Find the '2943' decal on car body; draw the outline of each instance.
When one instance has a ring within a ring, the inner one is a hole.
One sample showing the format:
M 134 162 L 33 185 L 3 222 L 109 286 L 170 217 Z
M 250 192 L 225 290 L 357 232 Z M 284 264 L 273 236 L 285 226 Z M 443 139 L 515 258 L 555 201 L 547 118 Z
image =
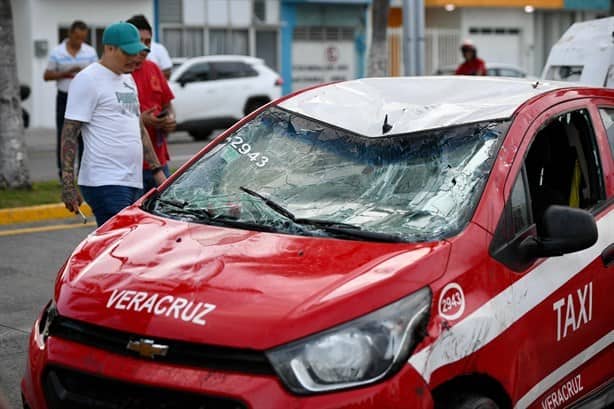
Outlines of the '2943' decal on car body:
M 107 300 L 106 307 L 110 309 L 122 310 L 138 312 L 145 312 L 153 315 L 170 317 L 203 326 L 206 324 L 204 317 L 215 309 L 216 305 L 208 303 L 191 301 L 185 298 L 133 290 L 121 290 L 115 289 Z

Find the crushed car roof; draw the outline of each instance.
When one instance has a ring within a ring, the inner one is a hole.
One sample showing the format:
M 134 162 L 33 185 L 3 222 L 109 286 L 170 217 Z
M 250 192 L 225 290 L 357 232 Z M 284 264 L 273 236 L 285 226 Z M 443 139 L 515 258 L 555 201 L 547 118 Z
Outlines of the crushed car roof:
M 280 103 L 280 107 L 365 136 L 374 137 L 412 132 L 468 123 L 507 118 L 511 116 L 520 105 L 533 97 L 555 89 L 569 87 L 569 83 L 553 82 L 540 82 L 535 86 L 536 82 L 531 80 L 494 77 L 442 76 L 432 77 L 368 78 L 330 84 L 305 91 Z

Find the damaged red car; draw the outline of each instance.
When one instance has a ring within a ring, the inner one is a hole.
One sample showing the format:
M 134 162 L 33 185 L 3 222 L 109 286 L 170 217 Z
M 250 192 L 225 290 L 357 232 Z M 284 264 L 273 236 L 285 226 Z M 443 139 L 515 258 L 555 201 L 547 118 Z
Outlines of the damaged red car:
M 614 403 L 614 90 L 501 78 L 426 77 L 366 79 L 330 84 L 297 92 L 259 109 L 216 138 L 161 186 L 90 234 L 60 268 L 53 296 L 33 326 L 22 393 L 26 408 L 379 409 L 445 409 L 605 407 Z

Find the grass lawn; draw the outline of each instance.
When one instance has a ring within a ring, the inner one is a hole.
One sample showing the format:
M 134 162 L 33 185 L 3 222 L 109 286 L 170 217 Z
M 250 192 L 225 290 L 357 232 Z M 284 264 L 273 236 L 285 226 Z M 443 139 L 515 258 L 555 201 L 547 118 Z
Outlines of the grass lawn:
M 61 186 L 59 181 L 55 181 L 38 182 L 34 182 L 31 189 L 14 189 L 0 190 L 0 209 L 4 208 L 8 208 L 46 204 L 57 203 L 61 202 Z

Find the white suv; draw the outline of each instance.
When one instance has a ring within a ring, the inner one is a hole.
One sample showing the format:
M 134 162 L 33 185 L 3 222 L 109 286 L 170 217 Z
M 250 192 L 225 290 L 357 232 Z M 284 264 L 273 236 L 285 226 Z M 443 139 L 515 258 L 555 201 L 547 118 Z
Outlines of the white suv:
M 263 60 L 252 57 L 229 55 L 220 56 L 203 56 L 189 59 L 173 71 L 169 84 L 175 96 L 173 103 L 176 113 L 178 130 L 186 130 L 195 140 L 205 140 L 213 130 L 226 128 L 253 110 L 281 96 L 282 79 L 277 73 L 265 65 Z

